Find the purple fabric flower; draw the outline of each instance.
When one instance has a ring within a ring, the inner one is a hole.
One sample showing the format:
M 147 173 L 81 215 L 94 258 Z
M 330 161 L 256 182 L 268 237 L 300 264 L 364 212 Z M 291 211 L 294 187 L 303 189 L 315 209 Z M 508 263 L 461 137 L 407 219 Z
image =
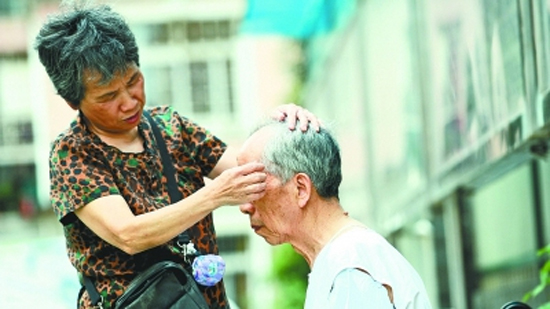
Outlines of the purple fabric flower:
M 195 281 L 200 284 L 204 286 L 213 286 L 217 283 L 222 279 L 225 272 L 225 263 L 222 257 L 218 255 L 209 254 L 207 255 L 201 255 L 195 258 L 192 264 L 193 274 Z

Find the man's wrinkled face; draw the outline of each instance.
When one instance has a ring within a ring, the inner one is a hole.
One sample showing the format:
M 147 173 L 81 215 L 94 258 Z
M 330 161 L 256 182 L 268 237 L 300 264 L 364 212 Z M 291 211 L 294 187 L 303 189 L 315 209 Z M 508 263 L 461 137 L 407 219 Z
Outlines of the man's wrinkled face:
M 241 212 L 249 215 L 251 227 L 255 233 L 263 237 L 269 244 L 275 245 L 287 242 L 286 231 L 289 225 L 289 219 L 293 212 L 289 209 L 291 189 L 289 185 L 282 183 L 279 179 L 268 172 L 266 182 L 266 192 L 263 197 L 250 203 L 244 204 L 240 206 Z M 269 139 L 269 128 L 263 128 L 252 135 L 244 144 L 237 158 L 238 165 L 242 165 L 251 162 L 260 162 L 261 154 L 265 145 Z

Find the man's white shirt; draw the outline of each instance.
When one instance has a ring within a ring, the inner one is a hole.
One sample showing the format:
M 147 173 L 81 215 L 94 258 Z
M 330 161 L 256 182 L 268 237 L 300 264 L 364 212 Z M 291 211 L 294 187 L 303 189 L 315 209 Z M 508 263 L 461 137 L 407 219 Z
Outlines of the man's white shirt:
M 342 308 L 372 308 L 381 309 L 388 308 L 405 309 L 432 309 L 423 283 L 419 275 L 406 259 L 384 238 L 373 230 L 360 226 L 353 226 L 342 232 L 329 242 L 321 251 L 315 260 L 310 274 L 306 296 L 305 309 Z M 391 286 L 393 295 L 394 305 L 391 304 L 387 289 L 383 284 Z

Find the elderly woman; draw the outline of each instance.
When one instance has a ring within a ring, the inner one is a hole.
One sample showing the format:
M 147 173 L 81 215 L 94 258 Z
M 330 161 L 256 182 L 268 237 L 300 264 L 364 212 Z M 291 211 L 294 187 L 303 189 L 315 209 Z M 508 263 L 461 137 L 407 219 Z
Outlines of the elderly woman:
M 107 6 L 76 8 L 50 17 L 39 31 L 35 44 L 40 59 L 58 93 L 78 114 L 67 130 L 61 133 L 53 142 L 50 154 L 51 204 L 64 229 L 69 260 L 81 275 L 91 279 L 93 286 L 102 297 L 103 307 L 109 309 L 136 275 L 159 260 L 172 260 L 184 264 L 184 253 L 171 240 L 187 229 L 198 251 L 216 254 L 218 250 L 211 211 L 224 205 L 237 205 L 258 199 L 264 194 L 266 177 L 263 165 L 256 162 L 237 167 L 235 154 L 221 141 L 206 130 L 167 106 L 150 108 L 149 113 L 160 127 L 177 175 L 178 188 L 185 198 L 170 202 L 157 142 L 151 132 L 152 125 L 143 114 L 146 101 L 144 90 L 144 76 L 140 70 L 138 48 L 133 34 L 122 17 Z M 280 106 L 272 117 L 290 119 L 289 129 L 294 129 L 297 119 L 318 127 L 317 119 L 306 110 L 291 104 Z M 222 281 L 211 287 L 201 287 L 201 291 L 211 308 L 229 308 Z M 88 290 L 83 287 L 78 298 L 79 308 L 89 308 L 93 306 Z M 205 186 L 203 176 L 214 180 Z

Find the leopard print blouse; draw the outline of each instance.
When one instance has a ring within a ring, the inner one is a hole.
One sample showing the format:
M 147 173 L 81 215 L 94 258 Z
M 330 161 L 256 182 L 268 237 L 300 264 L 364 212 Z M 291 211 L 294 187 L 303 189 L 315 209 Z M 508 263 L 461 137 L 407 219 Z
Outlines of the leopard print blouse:
M 125 153 L 102 142 L 100 138 L 87 129 L 83 116 L 79 114 L 67 130 L 58 136 L 52 145 L 50 154 L 51 204 L 55 213 L 63 226 L 69 260 L 79 273 L 92 279 L 97 290 L 104 299 L 104 308 L 111 308 L 114 302 L 123 292 L 136 273 L 161 260 L 168 259 L 184 264 L 181 252 L 171 243 L 134 255 L 129 255 L 108 243 L 96 235 L 74 215 L 74 211 L 101 197 L 112 195 L 122 195 L 135 215 L 150 212 L 169 204 L 169 198 L 165 179 L 162 174 L 162 163 L 148 120 L 143 116 L 138 127 L 139 133 L 143 137 L 145 150 L 140 153 Z M 206 130 L 182 116 L 169 107 L 154 107 L 149 111 L 160 127 L 175 166 L 178 178 L 178 187 L 185 198 L 204 186 L 203 176 L 207 175 L 214 167 L 227 147 L 225 144 Z M 212 213 L 198 222 L 188 230 L 198 250 L 204 253 L 218 253 Z M 223 281 L 212 287 L 199 286 L 211 308 L 229 308 Z M 79 296 L 79 308 L 92 308 L 91 299 L 83 287 Z

